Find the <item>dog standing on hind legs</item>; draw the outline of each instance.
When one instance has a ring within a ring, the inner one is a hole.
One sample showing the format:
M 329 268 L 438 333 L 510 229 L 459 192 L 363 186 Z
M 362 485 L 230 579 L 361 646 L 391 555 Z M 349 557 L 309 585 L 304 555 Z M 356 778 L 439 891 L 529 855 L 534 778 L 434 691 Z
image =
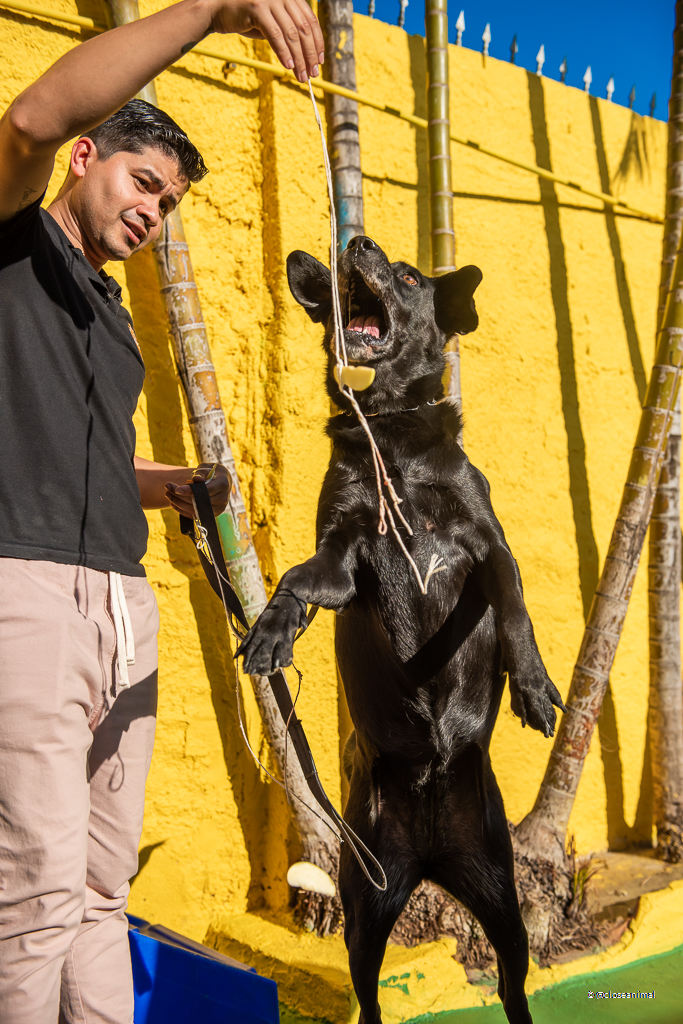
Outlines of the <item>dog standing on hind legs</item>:
M 519 571 L 491 506 L 488 483 L 458 445 L 460 412 L 442 397 L 443 349 L 449 337 L 474 331 L 478 322 L 473 296 L 482 274 L 472 266 L 432 280 L 404 262 L 391 264 L 373 240 L 361 235 L 350 242 L 339 262 L 339 288 L 348 361 L 375 369 L 374 383 L 356 396 L 380 450 L 412 535 L 400 524 L 401 537 L 424 578 L 429 566 L 437 566 L 424 593 L 392 533 L 380 534 L 376 480 L 368 439 L 336 381 L 330 271 L 310 255 L 295 251 L 288 259 L 289 288 L 314 322 L 324 324 L 328 392 L 342 412 L 328 422 L 333 451 L 319 501 L 316 555 L 286 572 L 268 605 L 240 647 L 246 672 L 264 675 L 291 664 L 293 640 L 311 604 L 337 611 L 336 654 L 356 734 L 346 821 L 383 865 L 389 885 L 381 892 L 367 880 L 347 845 L 342 845 L 339 878 L 351 975 L 360 1008 L 360 1024 L 381 1024 L 377 981 L 389 934 L 417 884 L 428 878 L 453 895 L 476 916 L 497 954 L 500 997 L 510 1024 L 531 1022 L 524 987 L 528 966 L 528 943 L 515 888 L 513 855 L 502 798 L 491 767 L 488 749 L 507 674 L 513 710 L 525 723 L 551 737 L 561 697 L 545 671 L 524 602 Z

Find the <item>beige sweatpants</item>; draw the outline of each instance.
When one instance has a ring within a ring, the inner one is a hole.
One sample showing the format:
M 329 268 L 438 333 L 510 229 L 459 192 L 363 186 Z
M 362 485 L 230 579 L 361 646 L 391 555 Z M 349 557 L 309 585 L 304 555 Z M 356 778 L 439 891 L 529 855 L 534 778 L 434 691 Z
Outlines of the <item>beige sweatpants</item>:
M 123 588 L 135 638 L 136 662 L 129 667 L 130 689 L 120 689 L 109 576 L 94 570 L 49 562 L 0 558 L 0 1023 L 5 1024 L 56 1024 L 62 1022 L 133 1024 L 133 992 L 125 912 L 130 879 L 137 869 L 137 852 L 142 826 L 145 782 L 152 753 L 156 712 L 158 608 L 145 578 L 123 577 Z

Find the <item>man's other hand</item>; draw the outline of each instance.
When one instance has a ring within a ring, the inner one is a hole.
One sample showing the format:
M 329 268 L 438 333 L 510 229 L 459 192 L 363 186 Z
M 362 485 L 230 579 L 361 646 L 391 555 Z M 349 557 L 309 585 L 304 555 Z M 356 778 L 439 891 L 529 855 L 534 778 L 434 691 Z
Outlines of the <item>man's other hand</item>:
M 134 462 L 142 507 L 149 510 L 154 509 L 172 508 L 187 518 L 195 518 L 189 484 L 194 480 L 205 480 L 215 516 L 223 512 L 228 502 L 232 484 L 231 478 L 225 467 L 219 464 L 203 463 L 193 470 L 187 467 L 169 465 L 150 461 L 135 455 Z
M 166 483 L 165 493 L 169 505 L 180 514 L 188 518 L 194 518 L 194 508 L 192 502 L 192 493 L 189 484 L 200 480 L 205 481 L 215 517 L 223 512 L 227 505 L 232 484 L 231 478 L 226 468 L 219 464 L 202 463 L 192 472 L 191 479 L 184 484 L 180 484 L 170 481 Z
M 222 0 L 217 0 L 212 22 L 213 31 L 221 33 L 238 33 L 251 38 L 263 38 L 268 41 L 283 66 L 294 71 L 298 80 L 303 83 L 309 77 L 316 77 L 319 72 L 318 65 L 324 61 L 324 41 L 318 20 L 305 0 Z

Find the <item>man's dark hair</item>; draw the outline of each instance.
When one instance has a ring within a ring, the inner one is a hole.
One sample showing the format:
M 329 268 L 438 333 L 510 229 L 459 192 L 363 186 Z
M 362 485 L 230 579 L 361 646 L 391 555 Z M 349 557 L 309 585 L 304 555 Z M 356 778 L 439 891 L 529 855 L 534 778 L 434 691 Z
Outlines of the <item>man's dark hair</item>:
M 202 157 L 183 130 L 163 111 L 146 101 L 136 98 L 131 100 L 105 121 L 84 134 L 95 143 L 99 157 L 105 160 L 120 151 L 138 153 L 148 146 L 152 146 L 177 159 L 183 174 L 193 183 L 200 181 L 208 172 Z

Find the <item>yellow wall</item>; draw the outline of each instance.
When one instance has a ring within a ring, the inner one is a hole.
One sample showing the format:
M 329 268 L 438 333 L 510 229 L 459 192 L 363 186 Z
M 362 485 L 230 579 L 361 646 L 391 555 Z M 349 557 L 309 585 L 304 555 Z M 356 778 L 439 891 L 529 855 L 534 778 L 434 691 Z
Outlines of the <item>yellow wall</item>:
M 457 262 L 479 264 L 485 276 L 477 295 L 481 327 L 461 345 L 466 451 L 491 481 L 493 503 L 521 569 L 528 604 L 549 673 L 566 696 L 583 624 L 615 517 L 653 347 L 662 226 L 604 212 L 599 203 L 463 148 L 453 146 Z M 284 273 L 285 255 L 298 247 L 326 260 L 329 228 L 320 148 L 309 100 L 301 91 L 240 67 L 223 79 L 219 62 L 190 54 L 156 81 L 160 104 L 192 135 L 212 173 L 183 201 L 183 214 L 245 499 L 269 589 L 289 566 L 313 553 L 316 498 L 328 457 L 320 334 L 289 296 Z M 281 793 L 261 782 L 237 731 L 232 658 L 217 606 L 172 513 L 151 513 L 147 567 L 162 613 L 159 726 L 142 843 L 146 860 L 132 890 L 131 910 L 202 940 L 220 919 L 261 908 L 281 920 L 289 897 L 284 875 L 297 850 Z M 475 52 L 451 48 L 452 124 L 460 133 L 531 163 L 549 161 L 553 170 L 596 189 L 615 189 L 636 206 L 662 213 L 667 126 Z M 605 709 L 586 764 L 571 822 L 581 852 L 651 834 L 649 820 L 633 831 L 641 791 L 647 694 L 646 574 L 640 569 Z M 366 230 L 390 255 L 429 269 L 426 133 L 366 107 L 360 113 Z M 194 461 L 191 437 L 172 360 L 151 254 L 143 253 L 111 270 L 124 285 L 147 364 L 147 382 L 136 418 L 140 454 L 166 462 Z M 332 650 L 333 617 L 323 612 L 297 649 L 304 680 L 299 706 L 327 792 L 339 803 L 340 706 Z M 394 27 L 360 17 L 356 21 L 358 87 L 387 102 L 425 115 L 424 43 Z M 87 33 L 0 9 L 0 107 Z M 517 821 L 532 805 L 551 743 L 513 719 L 505 697 L 491 751 L 510 817 Z M 54 8 L 105 20 L 98 0 L 52 0 Z M 226 52 L 267 54 L 263 44 L 213 38 Z M 253 701 L 248 701 L 249 729 L 258 744 L 259 728 Z M 61 152 L 49 194 L 54 193 L 67 165 Z

